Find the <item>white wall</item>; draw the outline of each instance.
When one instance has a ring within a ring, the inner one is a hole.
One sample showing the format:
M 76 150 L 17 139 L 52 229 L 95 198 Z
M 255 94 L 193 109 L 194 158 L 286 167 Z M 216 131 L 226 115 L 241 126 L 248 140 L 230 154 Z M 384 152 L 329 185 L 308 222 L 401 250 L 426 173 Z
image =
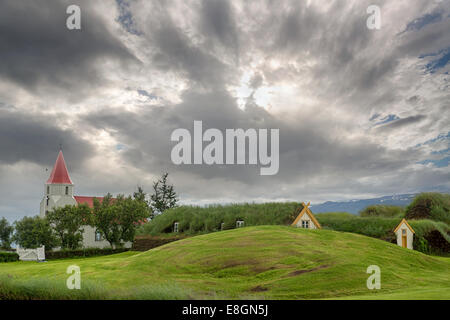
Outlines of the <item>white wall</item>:
M 402 246 L 402 230 L 406 230 L 407 242 L 407 248 L 409 249 L 413 249 L 413 239 L 414 235 L 408 227 L 405 222 L 403 222 L 396 232 L 397 240 L 397 245 Z
M 316 226 L 312 220 L 307 213 L 304 213 L 297 223 L 296 226 L 297 227 L 302 227 L 302 221 L 309 221 L 309 229 L 317 229 Z
M 50 211 L 54 208 L 60 207 L 64 207 L 66 205 L 76 205 L 77 203 L 73 196 L 73 185 L 65 184 L 48 184 L 50 185 L 44 184 L 44 196 L 40 204 L 40 216 L 45 218 L 45 212 Z M 66 185 L 69 189 L 68 195 L 65 194 Z M 51 187 L 50 188 L 50 192 L 51 193 L 47 194 L 47 186 Z M 47 207 L 47 197 L 49 197 L 49 202 Z

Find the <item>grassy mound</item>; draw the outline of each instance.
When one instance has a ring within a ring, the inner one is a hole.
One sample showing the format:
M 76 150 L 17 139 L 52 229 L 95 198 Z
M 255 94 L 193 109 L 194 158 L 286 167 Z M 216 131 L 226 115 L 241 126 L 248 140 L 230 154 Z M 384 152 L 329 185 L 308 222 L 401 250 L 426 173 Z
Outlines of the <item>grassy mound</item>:
M 47 284 L 40 290 L 35 283 L 58 283 L 62 287 L 67 279 L 66 268 L 73 263 L 81 267 L 82 283 L 100 285 L 105 298 L 183 298 L 206 299 L 222 298 L 243 299 L 308 299 L 331 298 L 431 298 L 450 299 L 449 285 L 450 281 L 450 262 L 448 258 L 432 257 L 379 240 L 355 234 L 324 230 L 308 230 L 282 226 L 257 226 L 212 233 L 177 241 L 139 254 L 128 252 L 111 256 L 53 261 L 45 263 L 16 262 L 0 265 L 0 274 L 8 276 L 7 285 L 0 277 L 0 299 L 11 296 L 18 297 L 28 292 L 27 298 L 36 298 L 33 294 L 44 296 L 52 286 Z M 366 286 L 368 275 L 366 271 L 369 265 L 378 265 L 381 270 L 381 290 L 368 290 Z M 50 297 L 67 299 L 76 294 L 76 290 L 64 290 L 60 288 Z M 88 285 L 86 298 L 98 298 L 98 292 Z M 34 289 L 30 291 L 27 282 L 31 282 Z
M 187 234 L 198 234 L 230 229 L 235 228 L 237 220 L 244 220 L 245 226 L 266 225 L 289 225 L 295 218 L 295 213 L 297 208 L 302 208 L 302 204 L 293 202 L 287 202 L 285 203 L 275 203 L 253 204 L 246 203 L 242 204 L 222 205 L 211 205 L 206 207 L 190 206 L 182 206 L 168 210 L 140 228 L 137 233 L 140 235 L 156 235 L 173 232 L 173 226 L 174 222 L 179 222 L 179 232 Z
M 444 222 L 450 225 L 450 194 L 434 193 L 422 193 L 415 197 L 411 204 L 406 208 L 406 212 L 405 219 L 427 219 Z

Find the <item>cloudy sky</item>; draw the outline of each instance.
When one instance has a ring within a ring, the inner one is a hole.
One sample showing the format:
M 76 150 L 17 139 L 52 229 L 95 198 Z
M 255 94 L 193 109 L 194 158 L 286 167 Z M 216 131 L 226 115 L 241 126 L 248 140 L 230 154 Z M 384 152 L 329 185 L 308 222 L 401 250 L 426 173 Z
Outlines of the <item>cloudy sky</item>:
M 343 200 L 431 190 L 450 191 L 449 149 L 450 133 L 450 1 L 396 0 L 389 1 L 365 0 L 227 1 L 221 0 L 179 1 L 170 0 L 134 1 L 46 1 L 2 0 L 0 6 L 0 215 L 12 220 L 37 214 L 44 187 L 61 144 L 77 195 L 130 194 L 140 185 L 149 192 L 153 181 L 166 170 L 183 203 L 197 204 L 251 201 L 310 201 Z M 257 165 L 173 165 L 169 156 L 174 143 L 169 140 L 175 128 L 193 129 L 193 120 L 202 120 L 204 128 L 278 128 L 280 136 L 280 168 L 277 175 L 260 177 Z M 81 30 L 68 30 L 66 9 L 71 3 L 81 7 Z M 378 5 L 381 10 L 381 29 L 367 29 L 368 5 Z

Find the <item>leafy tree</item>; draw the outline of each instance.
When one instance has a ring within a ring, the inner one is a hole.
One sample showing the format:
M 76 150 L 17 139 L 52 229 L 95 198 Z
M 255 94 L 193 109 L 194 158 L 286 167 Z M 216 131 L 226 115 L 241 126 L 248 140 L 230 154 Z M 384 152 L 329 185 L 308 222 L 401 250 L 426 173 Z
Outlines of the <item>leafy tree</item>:
M 3 217 L 0 221 L 0 248 L 9 249 L 11 248 L 11 237 L 13 233 L 14 229 L 14 227 L 10 225 L 8 221 Z
M 97 229 L 110 244 L 112 248 L 122 246 L 125 241 L 133 241 L 136 232 L 136 228 L 150 216 L 151 211 L 145 201 L 142 201 L 142 198 L 138 196 L 134 198 L 130 197 L 125 197 L 122 195 L 118 195 L 116 199 L 113 199 L 111 194 L 108 193 L 101 202 L 94 198 L 94 207 L 92 216 L 91 225 Z
M 21 220 L 15 222 L 15 233 L 13 239 L 18 245 L 24 248 L 36 248 L 45 245 L 46 249 L 51 249 L 59 245 L 58 241 L 47 219 L 37 216 L 35 217 L 25 217 Z
M 137 200 L 137 201 L 141 201 L 147 203 L 148 203 L 146 199 L 146 194 L 141 186 L 138 186 L 138 190 L 137 191 L 133 193 L 133 198 Z
M 80 205 L 68 205 L 54 209 L 47 214 L 47 218 L 58 237 L 62 248 L 71 249 L 76 249 L 80 247 L 83 239 L 83 226 L 89 224 L 90 214 L 91 213 L 90 208 L 85 204 Z
M 154 210 L 160 213 L 162 213 L 166 210 L 171 208 L 176 207 L 178 200 L 177 195 L 174 189 L 173 185 L 169 185 L 167 182 L 168 173 L 164 173 L 160 179 L 153 184 L 154 193 L 151 196 L 151 205 Z
M 150 217 L 148 218 L 152 219 L 154 216 L 153 211 L 150 205 L 149 201 L 145 200 L 147 195 L 144 191 L 142 187 L 138 186 L 138 190 L 137 191 L 133 193 L 133 197 L 136 201 L 140 201 L 145 204 L 150 213 Z

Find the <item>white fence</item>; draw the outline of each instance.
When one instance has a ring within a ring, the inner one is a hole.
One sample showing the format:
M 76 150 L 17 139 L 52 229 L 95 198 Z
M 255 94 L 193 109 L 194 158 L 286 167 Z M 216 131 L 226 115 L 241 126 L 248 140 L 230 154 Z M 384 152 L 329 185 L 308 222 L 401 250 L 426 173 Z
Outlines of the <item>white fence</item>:
M 20 261 L 41 261 L 45 260 L 45 245 L 41 247 L 36 249 L 26 249 L 18 247 L 17 247 L 16 251 L 19 256 Z

